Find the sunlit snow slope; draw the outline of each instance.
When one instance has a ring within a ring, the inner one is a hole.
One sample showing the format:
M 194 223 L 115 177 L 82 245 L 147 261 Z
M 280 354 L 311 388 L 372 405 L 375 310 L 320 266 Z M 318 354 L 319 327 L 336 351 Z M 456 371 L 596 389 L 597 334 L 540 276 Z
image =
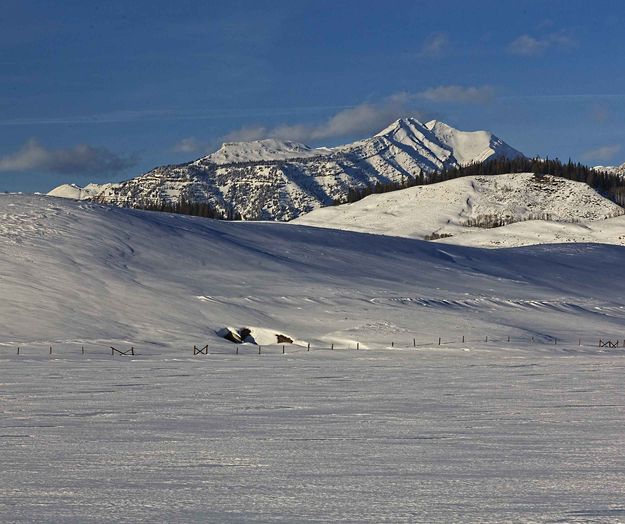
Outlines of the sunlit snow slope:
M 283 333 L 303 342 L 346 344 L 358 341 L 369 348 L 419 336 L 435 337 L 491 333 L 554 335 L 560 333 L 620 333 L 625 323 L 623 306 L 625 249 L 616 246 L 594 245 L 545 246 L 497 251 L 434 244 L 417 240 L 299 226 L 286 223 L 238 223 L 113 208 L 43 197 L 0 194 L 0 323 L 0 344 L 58 341 L 98 341 L 105 345 L 112 341 L 170 346 L 217 340 L 214 331 L 224 326 L 252 326 Z
M 549 176 L 536 176 L 530 173 L 466 177 L 441 183 L 411 188 L 367 197 L 355 203 L 319 209 L 296 219 L 293 223 L 413 238 L 440 238 L 440 242 L 471 246 L 506 247 L 548 243 L 579 242 L 625 243 L 625 219 L 622 208 L 603 197 L 586 184 Z M 485 227 L 496 219 L 507 225 L 499 227 Z

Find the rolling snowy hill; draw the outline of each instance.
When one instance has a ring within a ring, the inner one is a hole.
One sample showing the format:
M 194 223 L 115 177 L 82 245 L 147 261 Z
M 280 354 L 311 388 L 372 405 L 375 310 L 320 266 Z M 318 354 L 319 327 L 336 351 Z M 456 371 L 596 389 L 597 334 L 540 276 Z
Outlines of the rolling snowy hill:
M 138 207 L 181 201 L 206 202 L 222 212 L 238 212 L 246 219 L 289 220 L 314 209 L 345 200 L 350 189 L 369 187 L 377 182 L 384 183 L 413 179 L 449 167 L 461 165 L 494 157 L 515 157 L 521 154 L 494 135 L 486 131 L 463 132 L 435 120 L 424 124 L 412 118 L 399 119 L 374 137 L 339 147 L 314 149 L 302 144 L 275 139 L 225 144 L 215 153 L 186 164 L 159 167 L 141 176 L 118 184 L 92 185 L 82 193 L 77 187 L 68 192 L 66 185 L 51 191 L 50 195 L 89 199 L 124 207 Z
M 621 207 L 604 198 L 586 184 L 549 176 L 535 176 L 530 173 L 461 178 L 441 183 L 415 187 L 378 195 L 372 195 L 354 203 L 320 209 L 298 218 L 293 223 L 323 227 L 413 238 L 440 238 L 440 242 L 472 246 L 507 247 L 545 243 L 576 242 L 598 242 L 625 244 L 625 218 L 620 216 L 625 212 Z M 502 227 L 489 227 L 498 222 L 503 223 Z
M 417 240 L 308 227 L 287 223 L 232 222 L 115 208 L 48 197 L 0 195 L 0 291 L 1 345 L 94 342 L 108 347 L 112 342 L 165 347 L 188 347 L 192 344 L 220 340 L 215 332 L 227 326 L 256 328 L 262 334 L 282 333 L 296 340 L 318 344 L 387 345 L 392 340 L 476 333 L 541 335 L 575 331 L 620 332 L 625 323 L 623 266 L 625 250 L 617 246 L 579 245 L 490 250 L 436 244 Z
M 64 184 L 53 189 L 46 195 L 50 196 L 70 199 L 79 200 L 87 200 L 98 196 L 103 191 L 109 188 L 112 184 L 96 184 L 92 183 L 82 187 L 75 184 Z

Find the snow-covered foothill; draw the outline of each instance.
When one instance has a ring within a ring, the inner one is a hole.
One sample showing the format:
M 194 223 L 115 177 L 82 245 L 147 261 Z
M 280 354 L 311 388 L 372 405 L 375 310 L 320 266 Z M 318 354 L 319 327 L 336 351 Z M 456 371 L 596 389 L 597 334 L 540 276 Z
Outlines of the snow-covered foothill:
M 86 200 L 96 197 L 113 185 L 111 184 L 100 184 L 90 183 L 83 187 L 81 187 L 75 184 L 64 184 L 55 188 L 46 194 L 49 196 L 78 200 Z
M 209 343 L 231 344 L 216 333 L 225 326 L 252 328 L 259 339 L 267 335 L 269 341 L 278 334 L 326 348 L 330 343 L 386 348 L 391 342 L 422 337 L 429 341 L 443 333 L 457 337 L 469 333 L 554 334 L 578 329 L 583 332 L 620 332 L 625 319 L 622 301 L 625 291 L 622 273 L 625 251 L 620 247 L 582 244 L 500 250 L 488 250 L 432 243 L 419 240 L 303 226 L 290 223 L 230 222 L 109 207 L 70 200 L 20 195 L 0 195 L 0 296 L 0 316 L 3 320 L 0 343 L 6 345 L 87 342 L 107 346 L 116 341 L 130 346 L 185 347 Z
M 623 209 L 600 195 L 586 184 L 550 176 L 536 176 L 529 173 L 489 176 L 473 176 L 371 196 L 354 203 L 320 209 L 299 217 L 293 223 L 413 238 L 440 239 L 439 242 L 490 247 L 509 247 L 542 243 L 586 241 L 622 244 L 624 234 L 618 224 L 624 224 Z M 505 224 L 501 227 L 490 227 L 498 223 Z

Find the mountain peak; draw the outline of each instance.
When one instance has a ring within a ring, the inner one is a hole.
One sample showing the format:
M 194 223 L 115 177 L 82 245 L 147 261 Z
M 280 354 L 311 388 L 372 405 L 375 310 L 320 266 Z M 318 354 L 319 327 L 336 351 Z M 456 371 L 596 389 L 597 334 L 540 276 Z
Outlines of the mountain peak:
M 452 148 L 455 158 L 460 165 L 465 165 L 475 162 L 480 162 L 492 157 L 503 157 L 512 158 L 523 156 L 519 151 L 511 147 L 489 131 L 480 130 L 476 131 L 462 131 L 438 120 L 431 120 L 425 124 L 425 127 L 443 143 Z
M 202 159 L 220 165 L 242 162 L 249 162 L 283 160 L 294 158 L 303 158 L 316 156 L 323 154 L 323 150 L 314 149 L 302 143 L 272 138 L 243 142 L 226 142 L 215 152 Z
M 418 130 L 422 131 L 425 125 L 417 119 L 413 117 L 401 117 L 393 122 L 381 131 L 376 134 L 375 137 L 388 135 L 396 132 L 400 130 L 405 130 L 411 132 L 413 132 L 418 129 Z

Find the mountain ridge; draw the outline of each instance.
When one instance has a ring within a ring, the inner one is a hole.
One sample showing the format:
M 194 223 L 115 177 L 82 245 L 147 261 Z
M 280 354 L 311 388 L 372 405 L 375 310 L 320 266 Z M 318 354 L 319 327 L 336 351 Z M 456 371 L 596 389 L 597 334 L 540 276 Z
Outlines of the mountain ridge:
M 523 155 L 490 132 L 484 131 L 465 132 L 436 121 L 425 124 L 413 118 L 400 118 L 372 137 L 332 148 L 314 148 L 293 141 L 270 139 L 248 142 L 226 142 L 214 153 L 187 163 L 157 167 L 142 175 L 123 182 L 95 187 L 83 196 L 78 187 L 70 189 L 62 185 L 48 193 L 53 196 L 76 198 L 77 193 L 82 198 L 123 207 L 156 207 L 177 202 L 205 203 L 225 214 L 240 214 L 244 219 L 289 220 L 318 208 L 345 201 L 350 190 L 370 187 L 376 184 L 400 183 L 418 179 L 427 180 L 432 173 L 486 158 Z

